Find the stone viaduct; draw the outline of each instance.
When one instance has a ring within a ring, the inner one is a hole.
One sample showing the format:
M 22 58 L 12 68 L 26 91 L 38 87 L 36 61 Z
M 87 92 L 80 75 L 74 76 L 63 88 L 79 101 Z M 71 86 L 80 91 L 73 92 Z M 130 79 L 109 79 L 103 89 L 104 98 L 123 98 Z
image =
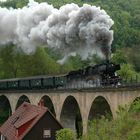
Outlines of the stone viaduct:
M 99 97 L 101 97 L 105 100 L 109 107 L 113 117 L 115 118 L 117 114 L 116 113 L 118 106 L 130 105 L 136 98 L 140 97 L 140 87 L 121 87 L 119 88 L 107 88 L 91 89 L 71 90 L 53 90 L 49 91 L 45 90 L 31 90 L 5 91 L 0 91 L 0 97 L 4 96 L 8 99 L 11 109 L 12 112 L 14 112 L 16 108 L 17 103 L 20 97 L 25 96 L 28 98 L 31 104 L 38 105 L 38 104 L 43 97 L 45 97 L 49 99 L 50 100 L 57 118 L 65 127 L 69 127 L 75 129 L 75 120 L 77 111 L 78 109 L 81 116 L 83 133 L 86 133 L 87 131 L 89 116 L 92 115 L 92 109 L 94 105 L 95 100 Z

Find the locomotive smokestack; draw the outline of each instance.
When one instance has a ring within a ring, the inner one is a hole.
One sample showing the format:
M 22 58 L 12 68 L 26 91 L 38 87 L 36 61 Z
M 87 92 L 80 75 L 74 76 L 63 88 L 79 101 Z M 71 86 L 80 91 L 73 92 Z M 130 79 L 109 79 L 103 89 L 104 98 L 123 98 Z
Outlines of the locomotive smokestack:
M 111 52 L 111 47 L 107 46 L 102 46 L 101 49 L 102 53 L 104 54 L 106 62 L 109 63 Z

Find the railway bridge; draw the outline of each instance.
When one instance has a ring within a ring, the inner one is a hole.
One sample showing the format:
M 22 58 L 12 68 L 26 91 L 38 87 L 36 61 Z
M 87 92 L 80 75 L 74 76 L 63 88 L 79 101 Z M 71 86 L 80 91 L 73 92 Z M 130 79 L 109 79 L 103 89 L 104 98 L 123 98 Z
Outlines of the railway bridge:
M 87 131 L 88 124 L 89 120 L 99 115 L 99 114 L 104 115 L 105 112 L 109 112 L 111 113 L 113 118 L 115 118 L 117 114 L 116 113 L 117 109 L 118 111 L 118 106 L 131 105 L 134 100 L 140 97 L 140 86 L 129 86 L 127 87 L 113 87 L 103 88 L 81 89 L 77 89 L 69 90 L 71 89 L 47 90 L 43 90 L 45 89 L 37 90 L 22 90 L 0 91 L 0 98 L 7 100 L 8 103 L 12 113 L 13 113 L 18 106 L 19 104 L 20 99 L 22 101 L 20 102 L 27 101 L 31 103 L 31 104 L 38 105 L 38 104 L 43 98 L 44 104 L 44 105 L 48 107 L 56 117 L 62 124 L 65 127 L 67 127 L 80 131 L 79 129 L 82 129 L 82 133 L 86 133 Z M 81 122 L 80 126 L 78 129 L 78 124 L 79 120 Z

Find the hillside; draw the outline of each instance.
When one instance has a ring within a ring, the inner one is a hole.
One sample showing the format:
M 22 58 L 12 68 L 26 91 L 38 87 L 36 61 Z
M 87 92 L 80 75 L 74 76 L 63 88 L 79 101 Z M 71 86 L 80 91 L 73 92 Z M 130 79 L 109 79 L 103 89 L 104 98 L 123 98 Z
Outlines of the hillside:
M 57 0 L 36 0 L 40 3 L 45 1 L 57 8 L 58 8 L 65 4 L 70 3 L 75 3 L 81 6 L 85 3 L 87 3 L 91 5 L 94 5 L 99 6 L 107 12 L 114 21 L 114 24 L 112 28 L 114 31 L 114 40 L 112 44 L 112 48 L 113 56 L 112 60 L 117 63 L 121 63 L 122 65 L 127 63 L 128 64 L 127 68 L 129 68 L 131 72 L 128 72 L 128 76 L 134 76 L 136 75 L 135 71 L 139 72 L 140 70 L 140 56 L 138 51 L 140 47 L 140 1 L 138 0 L 116 0 L 118 1 L 112 0 Z M 39 52 L 36 53 L 31 56 L 18 54 L 12 52 L 14 51 L 9 49 L 11 48 L 1 48 L 3 53 L 2 54 L 0 60 L 0 77 L 4 78 L 11 77 L 21 77 L 23 76 L 44 74 L 53 73 L 64 73 L 71 70 L 76 69 L 87 66 L 88 65 L 92 62 L 92 60 L 82 61 L 81 60 L 78 56 L 75 58 L 72 57 L 69 62 L 64 65 L 63 68 L 56 63 L 56 58 L 59 56 L 56 54 L 52 54 L 54 53 L 50 50 L 46 49 L 40 50 L 38 49 Z M 7 0 L 7 2 L 0 2 L 1 7 L 7 7 L 20 8 L 28 4 L 28 0 Z M 43 67 L 43 71 L 38 70 L 40 69 L 35 70 L 36 65 L 40 65 Z M 6 63 L 7 59 L 9 60 L 7 57 L 7 53 L 10 51 L 10 62 Z M 96 56 L 92 59 L 96 60 L 98 64 L 100 61 Z M 47 66 L 47 65 L 49 64 L 50 65 L 49 70 Z M 9 72 L 9 66 L 12 71 Z M 30 69 L 28 69 L 30 65 L 32 65 Z M 26 64 L 27 61 L 31 63 Z M 37 56 L 39 59 L 36 60 Z M 15 58 L 19 58 L 17 59 L 15 61 Z M 34 59 L 34 61 L 30 60 Z

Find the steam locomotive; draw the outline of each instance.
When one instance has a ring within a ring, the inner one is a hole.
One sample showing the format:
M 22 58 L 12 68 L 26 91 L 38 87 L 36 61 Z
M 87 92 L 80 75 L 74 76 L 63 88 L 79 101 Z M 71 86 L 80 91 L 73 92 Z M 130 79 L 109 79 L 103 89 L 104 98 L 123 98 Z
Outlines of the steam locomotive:
M 33 77 L 21 78 L 10 79 L 0 80 L 0 90 L 16 89 L 20 90 L 29 89 L 49 89 L 68 88 L 80 88 L 87 87 L 85 88 L 91 87 L 110 86 L 114 86 L 118 85 L 120 81 L 120 77 L 116 75 L 116 71 L 121 69 L 119 64 L 109 63 L 110 62 L 106 63 L 105 63 L 93 66 L 89 66 L 83 69 L 75 70 L 77 71 L 72 71 L 68 73 L 63 75 L 51 76 L 37 76 Z
M 69 72 L 69 74 L 67 76 L 67 80 L 69 85 L 71 86 L 72 84 L 78 87 L 80 87 L 82 84 L 84 88 L 85 87 L 91 87 L 108 86 L 115 86 L 119 84 L 121 80 L 121 79 L 117 74 L 116 76 L 116 71 L 119 70 L 120 70 L 120 66 L 121 65 L 117 64 L 106 62 L 107 63 L 103 63 L 98 65 L 93 66 L 89 66 L 84 69 L 76 70 L 78 71 L 73 71 Z

